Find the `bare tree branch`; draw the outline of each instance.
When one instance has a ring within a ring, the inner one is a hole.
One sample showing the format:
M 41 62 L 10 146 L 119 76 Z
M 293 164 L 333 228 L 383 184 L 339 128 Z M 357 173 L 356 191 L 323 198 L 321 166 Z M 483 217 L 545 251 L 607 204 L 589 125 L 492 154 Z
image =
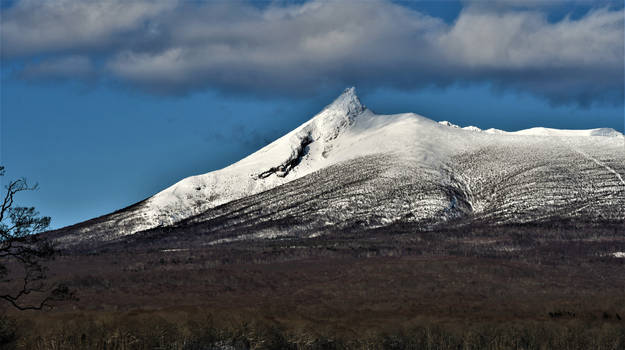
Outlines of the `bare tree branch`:
M 46 240 L 42 238 L 37 234 L 46 230 L 50 222 L 50 217 L 40 217 L 34 207 L 23 207 L 15 206 L 15 197 L 19 192 L 36 190 L 38 185 L 29 186 L 25 178 L 9 182 L 5 187 L 6 192 L 3 197 L 0 207 L 0 279 L 0 289 L 14 288 L 13 292 L 0 292 L 0 298 L 19 310 L 39 310 L 52 306 L 51 302 L 71 299 L 75 299 L 73 294 L 65 285 L 49 286 L 45 283 L 46 275 L 46 269 L 42 263 L 53 258 L 56 252 L 53 246 Z M 22 281 L 18 287 L 5 278 L 10 276 L 10 271 L 20 266 L 23 268 Z M 5 175 L 4 167 L 0 165 L 0 176 Z M 33 295 L 39 296 L 37 298 L 28 297 Z M 27 299 L 31 303 L 26 303 L 23 299 Z

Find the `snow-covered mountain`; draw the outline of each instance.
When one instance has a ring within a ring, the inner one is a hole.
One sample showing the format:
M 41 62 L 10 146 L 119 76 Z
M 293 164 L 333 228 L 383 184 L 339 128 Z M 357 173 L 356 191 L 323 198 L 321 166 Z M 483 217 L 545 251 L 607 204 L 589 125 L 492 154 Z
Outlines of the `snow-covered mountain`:
M 622 134 L 612 129 L 570 130 L 535 128 L 513 132 L 491 129 L 483 131 L 473 126 L 462 128 L 448 122 L 436 122 L 416 114 L 377 115 L 362 104 L 351 87 L 308 122 L 247 157 L 221 170 L 186 178 L 140 203 L 111 214 L 59 230 L 55 234 L 58 242 L 65 244 L 91 240 L 108 241 L 157 227 L 204 223 L 204 232 L 215 232 L 213 243 L 237 239 L 280 236 L 282 231 L 272 228 L 272 222 L 293 218 L 299 220 L 302 232 L 314 235 L 356 223 L 369 227 L 378 227 L 407 221 L 425 229 L 432 229 L 451 222 L 468 224 L 476 222 L 494 224 L 538 222 L 555 218 L 569 220 L 625 222 L 625 140 Z M 228 236 L 218 233 L 216 228 L 235 227 L 245 222 L 247 233 Z M 255 233 L 253 225 L 267 223 Z

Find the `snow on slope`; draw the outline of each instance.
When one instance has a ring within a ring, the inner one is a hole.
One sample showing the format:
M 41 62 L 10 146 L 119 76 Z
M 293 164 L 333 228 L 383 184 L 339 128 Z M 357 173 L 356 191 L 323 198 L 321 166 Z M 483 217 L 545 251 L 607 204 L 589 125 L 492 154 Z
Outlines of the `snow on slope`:
M 349 88 L 332 103 L 310 120 L 294 130 L 258 151 L 226 168 L 210 173 L 187 178 L 157 194 L 147 201 L 146 219 L 153 225 L 167 225 L 221 204 L 270 189 L 334 164 L 344 161 L 372 154 L 384 153 L 421 158 L 421 162 L 439 160 L 441 155 L 434 155 L 436 137 L 431 137 L 427 140 L 418 141 L 419 133 L 414 132 L 423 123 L 428 129 L 435 125 L 434 121 L 412 114 L 403 114 L 388 116 L 376 115 L 362 105 L 355 93 L 354 88 Z M 429 145 L 420 152 L 414 152 L 420 143 Z
M 391 179 L 398 178 L 407 172 L 427 175 L 422 179 L 446 185 L 462 180 L 467 199 L 471 200 L 471 183 L 479 180 L 480 174 L 471 174 L 471 168 L 459 173 L 454 167 L 455 158 L 460 155 L 491 148 L 508 152 L 523 148 L 575 150 L 585 162 L 590 160 L 587 150 L 600 143 L 611 150 L 622 148 L 623 135 L 611 129 L 575 130 L 562 130 L 539 128 L 510 132 L 493 129 L 483 131 L 475 127 L 462 128 L 448 122 L 436 122 L 415 114 L 377 115 L 362 105 L 355 93 L 354 88 L 350 88 L 310 120 L 294 130 L 247 157 L 221 170 L 186 178 L 153 196 L 130 211 L 112 215 L 101 224 L 85 227 L 80 230 L 84 240 L 104 230 L 107 236 L 99 239 L 110 239 L 158 226 L 166 226 L 223 204 L 271 189 L 333 165 L 371 155 L 383 155 L 394 159 L 382 175 Z M 421 207 L 442 208 L 455 205 L 447 198 L 422 198 Z M 620 174 L 603 161 L 594 157 L 594 166 L 600 166 L 621 178 Z M 469 204 L 474 211 L 486 206 L 477 201 Z M 418 211 L 425 217 L 437 211 L 426 209 Z M 592 136 L 601 136 L 601 142 Z
M 522 130 L 515 132 L 510 133 L 513 134 L 519 135 L 538 136 L 550 136 L 573 137 L 603 136 L 608 137 L 621 137 L 624 135 L 613 129 L 609 128 L 601 128 L 585 130 L 564 130 L 548 128 L 539 127 L 535 127 L 530 129 Z
M 448 121 L 440 121 L 439 124 L 453 128 L 459 128 L 470 131 L 482 131 L 486 133 L 495 134 L 517 135 L 532 136 L 549 136 L 572 137 L 605 136 L 603 137 L 621 137 L 624 135 L 611 128 L 601 128 L 581 130 L 575 130 L 557 129 L 541 127 L 537 127 L 511 132 L 493 128 L 485 130 L 472 126 L 461 127 Z
M 238 162 L 217 171 L 184 179 L 152 197 L 147 203 L 149 220 L 158 225 L 167 225 L 220 204 L 278 186 L 286 182 L 313 172 L 332 163 L 336 152 L 331 152 L 337 136 L 344 130 L 354 123 L 355 117 L 364 114 L 372 114 L 360 103 L 353 88 L 347 90 L 330 105 L 309 121 L 263 148 Z

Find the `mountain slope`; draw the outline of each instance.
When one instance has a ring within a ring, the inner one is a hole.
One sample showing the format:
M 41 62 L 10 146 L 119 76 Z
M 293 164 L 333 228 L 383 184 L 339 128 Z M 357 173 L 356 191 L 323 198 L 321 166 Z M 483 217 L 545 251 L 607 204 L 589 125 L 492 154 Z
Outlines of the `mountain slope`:
M 423 229 L 432 229 L 449 222 L 456 224 L 482 223 L 497 224 L 539 222 L 555 218 L 596 222 L 625 222 L 625 148 L 623 135 L 611 129 L 565 130 L 537 128 L 514 132 L 494 130 L 482 131 L 475 127 L 461 128 L 447 122 L 438 123 L 415 114 L 377 115 L 362 105 L 352 87 L 309 121 L 255 153 L 224 169 L 184 179 L 150 198 L 124 210 L 53 233 L 59 242 L 69 245 L 84 241 L 107 241 L 157 227 L 194 225 L 206 234 L 211 232 L 210 242 L 222 242 L 234 239 L 271 237 L 283 234 L 276 227 L 291 222 L 288 234 L 315 235 L 355 225 L 376 227 L 398 222 L 409 222 Z

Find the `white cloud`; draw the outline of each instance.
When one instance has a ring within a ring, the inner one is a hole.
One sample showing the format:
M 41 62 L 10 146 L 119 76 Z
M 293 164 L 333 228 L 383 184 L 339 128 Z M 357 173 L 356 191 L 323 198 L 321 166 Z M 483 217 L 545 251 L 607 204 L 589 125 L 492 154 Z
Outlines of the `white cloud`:
M 445 49 L 446 55 L 456 57 L 458 62 L 463 62 L 473 67 L 500 69 L 510 69 L 593 66 L 598 65 L 617 68 L 623 64 L 623 11 L 596 10 L 575 21 L 568 18 L 556 23 L 549 23 L 543 14 L 538 12 L 510 12 L 503 14 L 491 12 L 482 13 L 474 11 L 464 11 L 449 32 L 439 38 L 440 43 Z
M 21 0 L 11 8 L 3 10 L 2 17 L 2 46 L 3 56 L 14 56 L 44 53 L 55 51 L 99 48 L 105 44 L 114 44 L 114 40 L 120 40 L 120 36 L 130 31 L 140 29 L 144 21 L 176 7 L 176 2 L 165 0 L 134 0 L 130 1 L 118 0 L 106 0 L 102 1 L 92 0 Z
M 489 10 L 483 2 L 466 7 L 452 24 L 387 1 L 315 1 L 297 5 L 257 7 L 241 2 L 216 2 L 116 1 L 85 2 L 74 0 L 64 0 L 58 3 L 23 1 L 3 14 L 2 40 L 5 45 L 3 56 L 27 58 L 35 54 L 60 53 L 98 56 L 104 63 L 99 72 L 152 92 L 178 94 L 205 88 L 267 94 L 306 94 L 328 86 L 356 85 L 405 87 L 412 88 L 433 84 L 442 85 L 454 82 L 493 82 L 499 86 L 529 91 L 557 102 L 608 100 L 623 103 L 623 10 L 597 9 L 575 20 L 567 18 L 551 23 L 537 5 L 529 9 L 510 9 L 516 4 L 506 0 L 507 10 Z

